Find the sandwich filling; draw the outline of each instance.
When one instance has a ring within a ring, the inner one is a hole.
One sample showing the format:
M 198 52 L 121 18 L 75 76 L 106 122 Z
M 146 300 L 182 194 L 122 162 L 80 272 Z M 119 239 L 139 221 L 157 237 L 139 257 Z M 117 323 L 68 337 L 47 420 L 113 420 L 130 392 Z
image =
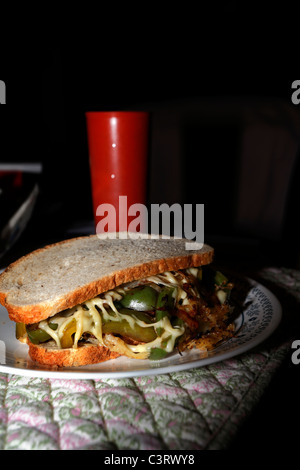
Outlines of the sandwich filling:
M 218 342 L 233 335 L 232 312 L 229 302 L 232 285 L 220 271 L 215 271 L 209 265 L 201 268 L 190 268 L 173 272 L 167 272 L 122 285 L 53 316 L 48 319 L 32 325 L 17 324 L 17 337 L 21 340 L 27 337 L 31 343 L 48 345 L 47 347 L 59 349 L 72 348 L 76 349 L 86 343 L 100 344 L 115 352 L 132 358 L 143 359 L 149 358 L 154 360 L 163 358 L 177 348 L 179 352 L 194 347 L 204 350 L 212 349 Z

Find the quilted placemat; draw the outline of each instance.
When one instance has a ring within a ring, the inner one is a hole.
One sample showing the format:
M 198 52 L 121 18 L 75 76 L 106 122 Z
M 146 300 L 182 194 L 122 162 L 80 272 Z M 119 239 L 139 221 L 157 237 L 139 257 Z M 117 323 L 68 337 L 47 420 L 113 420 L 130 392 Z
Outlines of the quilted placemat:
M 132 450 L 136 449 L 151 450 L 185 450 L 222 449 L 228 446 L 242 423 L 258 402 L 274 374 L 291 348 L 292 334 L 290 326 L 300 302 L 300 271 L 273 269 L 262 271 L 261 276 L 278 291 L 283 308 L 283 321 L 277 332 L 267 341 L 255 349 L 230 360 L 186 371 L 148 377 L 89 380 L 66 380 L 23 377 L 15 375 L 0 374 L 0 449 L 5 450 L 118 450 Z

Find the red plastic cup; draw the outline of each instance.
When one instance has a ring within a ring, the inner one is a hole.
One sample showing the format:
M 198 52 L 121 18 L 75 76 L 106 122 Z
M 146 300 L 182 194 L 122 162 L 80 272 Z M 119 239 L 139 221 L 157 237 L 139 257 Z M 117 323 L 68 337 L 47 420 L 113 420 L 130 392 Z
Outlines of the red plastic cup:
M 147 180 L 147 167 L 149 132 L 149 113 L 145 112 L 126 111 L 116 112 L 87 112 L 86 117 L 91 179 L 93 206 L 97 234 L 100 231 L 110 231 L 111 226 L 118 231 L 127 231 L 130 219 L 124 212 L 133 204 L 146 204 Z M 105 228 L 99 223 L 103 215 L 103 209 L 110 208 L 109 204 L 115 208 L 116 218 L 115 227 L 109 224 Z M 120 195 L 122 203 L 120 208 Z M 126 200 L 126 207 L 123 205 Z M 98 230 L 100 225 L 102 229 Z

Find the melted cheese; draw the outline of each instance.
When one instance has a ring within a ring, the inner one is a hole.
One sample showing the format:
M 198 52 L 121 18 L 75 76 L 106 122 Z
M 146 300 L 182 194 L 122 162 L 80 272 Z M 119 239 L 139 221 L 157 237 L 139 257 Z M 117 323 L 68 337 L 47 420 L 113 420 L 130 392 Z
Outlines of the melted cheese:
M 173 328 L 168 318 L 169 317 L 165 317 L 151 326 L 156 326 L 163 329 L 163 334 L 151 342 L 143 344 L 133 345 L 127 345 L 130 350 L 134 352 L 145 352 L 150 353 L 151 348 L 160 348 L 165 349 L 168 353 L 173 351 L 175 345 L 175 341 L 177 337 L 181 336 L 184 332 L 184 327 L 179 328 Z
M 184 334 L 185 328 L 182 326 L 173 327 L 167 315 L 159 321 L 152 323 L 147 323 L 139 319 L 134 315 L 129 315 L 119 312 L 114 303 L 115 300 L 121 300 L 126 290 L 130 287 L 130 283 L 94 298 L 54 316 L 51 320 L 58 326 L 54 331 L 49 325 L 47 321 L 43 321 L 39 323 L 39 327 L 48 333 L 56 343 L 58 348 L 62 347 L 61 342 L 65 334 L 68 334 L 68 327 L 72 334 L 75 320 L 76 329 L 74 339 L 73 348 L 77 349 L 79 341 L 84 333 L 88 333 L 94 336 L 98 340 L 101 345 L 110 346 L 123 349 L 131 357 L 135 357 L 143 358 L 148 357 L 152 348 L 161 348 L 167 351 L 168 353 L 173 351 L 176 339 Z M 102 323 L 110 321 L 122 321 L 126 320 L 132 329 L 137 325 L 143 328 L 153 328 L 161 333 L 156 339 L 148 343 L 134 345 L 128 344 L 120 338 L 114 338 L 113 335 L 103 335 Z M 187 294 L 181 285 L 188 281 L 183 278 L 179 279 L 172 272 L 166 272 L 158 275 L 147 277 L 147 283 L 174 287 L 173 296 L 176 302 L 181 301 L 182 306 L 188 304 L 189 300 Z M 187 272 L 195 277 L 199 276 L 199 268 L 190 268 Z
M 58 348 L 61 348 L 61 342 L 63 337 L 74 318 L 76 322 L 76 332 L 75 334 L 73 348 L 78 348 L 78 342 L 84 333 L 89 333 L 96 337 L 100 344 L 106 345 L 102 332 L 102 317 L 104 322 L 126 320 L 133 329 L 136 324 L 141 327 L 159 329 L 163 333 L 152 341 L 148 343 L 133 345 L 127 344 L 121 340 L 131 354 L 132 358 L 135 354 L 144 353 L 142 357 L 148 357 L 152 348 L 162 348 L 169 352 L 173 351 L 176 339 L 184 333 L 184 327 L 172 326 L 167 316 L 156 322 L 152 323 L 147 323 L 139 319 L 133 315 L 129 315 L 119 312 L 114 304 L 114 300 L 119 300 L 123 297 L 116 291 L 109 291 L 101 297 L 96 297 L 82 304 L 65 311 L 52 317 L 52 322 L 58 325 L 55 331 L 50 327 L 47 321 L 43 321 L 39 323 L 39 327 L 48 333 L 54 340 Z

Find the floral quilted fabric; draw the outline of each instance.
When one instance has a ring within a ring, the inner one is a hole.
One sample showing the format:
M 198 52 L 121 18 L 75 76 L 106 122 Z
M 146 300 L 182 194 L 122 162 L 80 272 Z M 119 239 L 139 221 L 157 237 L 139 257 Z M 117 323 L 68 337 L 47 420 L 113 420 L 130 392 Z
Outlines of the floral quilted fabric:
M 258 401 L 274 373 L 290 349 L 291 342 L 285 329 L 282 337 L 275 336 L 256 349 L 232 359 L 211 365 L 190 370 L 155 376 L 132 378 L 88 380 L 69 380 L 37 378 L 0 374 L 0 449 L 49 450 L 65 450 L 94 449 L 105 450 L 126 449 L 161 450 L 165 449 L 184 450 L 218 449 L 227 447 L 240 425 Z M 269 270 L 263 273 L 265 278 L 272 282 L 280 280 L 280 286 L 288 295 L 291 291 L 295 301 L 300 301 L 300 274 L 292 271 L 283 271 Z

